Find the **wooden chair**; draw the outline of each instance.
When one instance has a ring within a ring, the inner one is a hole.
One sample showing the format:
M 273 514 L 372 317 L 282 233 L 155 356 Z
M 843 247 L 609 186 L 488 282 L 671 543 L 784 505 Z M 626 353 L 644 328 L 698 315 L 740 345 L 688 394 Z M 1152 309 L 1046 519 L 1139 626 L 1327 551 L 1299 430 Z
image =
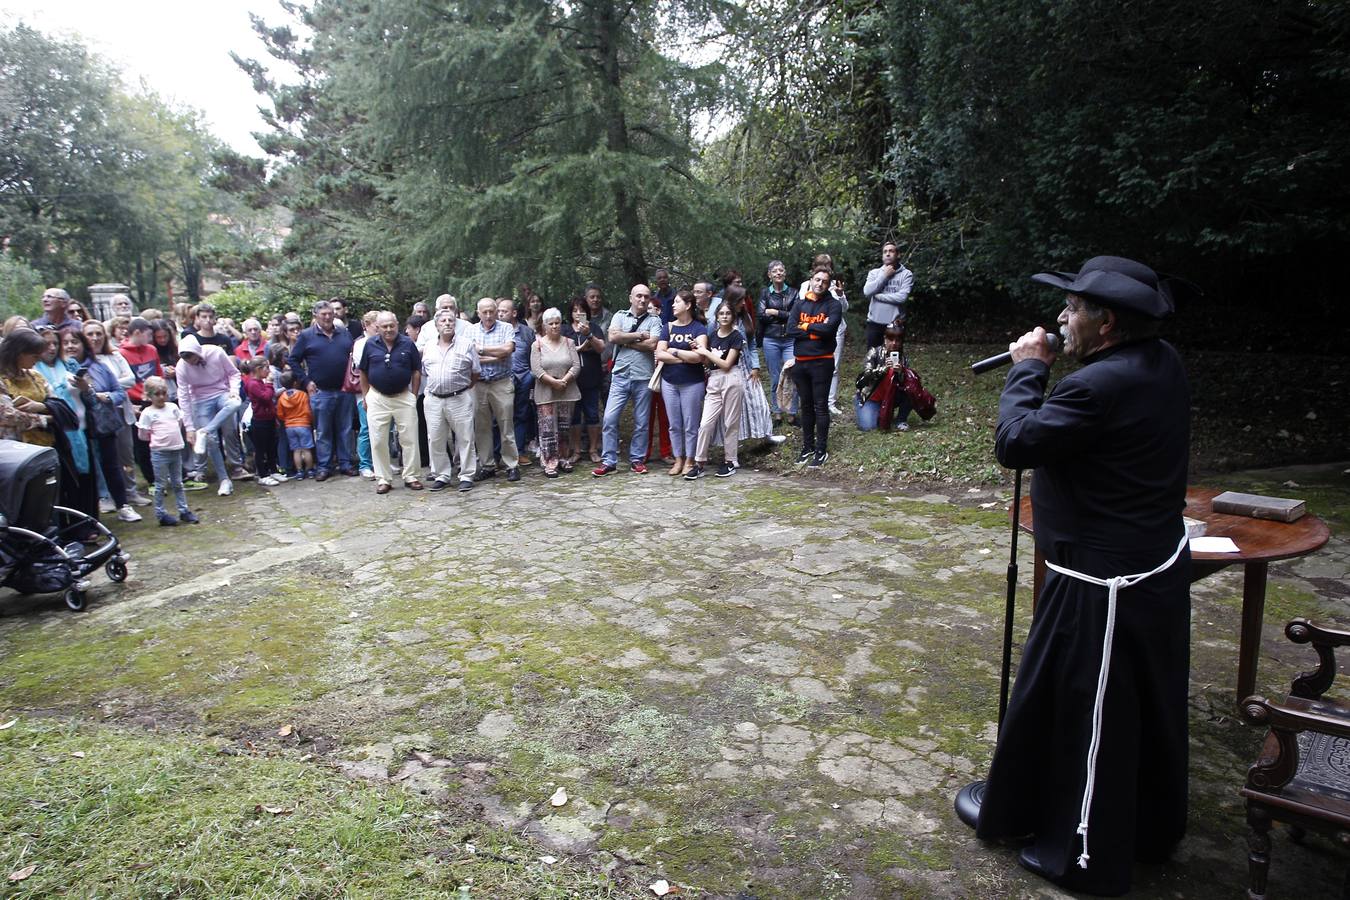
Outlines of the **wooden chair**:
M 1298 842 L 1309 829 L 1328 834 L 1343 846 L 1350 847 L 1350 707 L 1322 696 L 1336 679 L 1335 647 L 1350 645 L 1350 632 L 1322 628 L 1304 619 L 1293 619 L 1284 630 L 1293 643 L 1312 644 L 1320 658 L 1318 668 L 1294 678 L 1289 696 L 1280 704 L 1256 695 L 1246 698 L 1239 707 L 1246 723 L 1269 727 L 1258 761 L 1250 767 L 1242 795 L 1246 800 L 1249 835 L 1249 899 L 1265 898 L 1271 846 L 1270 831 L 1274 820 L 1291 825 L 1291 837 Z M 1350 874 L 1342 888 L 1342 898 L 1350 898 Z

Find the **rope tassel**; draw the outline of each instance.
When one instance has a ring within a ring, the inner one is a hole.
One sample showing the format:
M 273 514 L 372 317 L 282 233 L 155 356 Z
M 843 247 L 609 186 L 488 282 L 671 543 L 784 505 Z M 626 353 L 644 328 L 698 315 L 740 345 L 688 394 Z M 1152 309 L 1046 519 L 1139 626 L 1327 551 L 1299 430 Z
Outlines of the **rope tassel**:
M 1086 761 L 1086 781 L 1080 809 L 1080 820 L 1076 831 L 1082 838 L 1082 851 L 1076 862 L 1081 869 L 1087 869 L 1090 856 L 1088 849 L 1088 825 L 1095 786 L 1097 758 L 1100 747 L 1105 693 L 1109 676 L 1111 652 L 1113 644 L 1119 589 L 1130 587 L 1170 567 L 1190 540 L 1183 530 L 1181 540 L 1172 555 L 1165 562 L 1148 572 L 1104 579 L 1089 575 L 1046 561 L 1046 567 L 1058 573 L 1090 584 L 1108 588 L 1108 606 L 1102 653 L 1092 714 L 1092 733 Z

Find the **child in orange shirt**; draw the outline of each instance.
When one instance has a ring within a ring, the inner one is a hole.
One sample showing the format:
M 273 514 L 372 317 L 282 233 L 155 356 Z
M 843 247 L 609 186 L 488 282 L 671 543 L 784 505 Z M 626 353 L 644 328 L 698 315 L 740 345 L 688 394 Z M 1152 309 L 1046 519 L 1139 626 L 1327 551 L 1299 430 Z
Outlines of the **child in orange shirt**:
M 288 370 L 280 376 L 283 390 L 276 400 L 276 411 L 277 419 L 285 429 L 298 480 L 315 477 L 314 440 L 312 430 L 313 420 L 308 393 L 295 388 L 295 375 Z

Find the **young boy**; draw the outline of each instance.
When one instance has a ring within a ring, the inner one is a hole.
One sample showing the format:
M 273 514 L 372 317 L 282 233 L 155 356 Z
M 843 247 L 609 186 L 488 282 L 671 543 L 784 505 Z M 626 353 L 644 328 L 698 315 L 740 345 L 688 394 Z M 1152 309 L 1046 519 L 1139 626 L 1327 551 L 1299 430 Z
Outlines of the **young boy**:
M 142 386 L 145 398 L 150 402 L 141 412 L 137 425 L 139 437 L 148 444 L 155 479 L 154 506 L 160 526 L 177 526 L 181 522 L 195 525 L 199 521 L 188 506 L 182 483 L 182 453 L 185 447 L 183 435 L 183 414 L 176 404 L 168 402 L 167 384 L 162 377 L 152 376 L 145 379 Z M 174 494 L 179 515 L 176 519 L 167 513 L 164 499 L 168 493 Z
M 252 413 L 249 434 L 255 453 L 255 471 L 260 485 L 274 486 L 286 479 L 276 474 L 277 421 L 275 403 L 275 390 L 270 379 L 270 365 L 266 358 L 258 356 L 244 362 L 243 390 L 249 401 Z
M 283 391 L 276 403 L 276 417 L 285 429 L 296 472 L 294 477 L 302 480 L 315 477 L 314 441 L 312 431 L 312 416 L 308 393 L 295 388 L 295 374 L 287 370 L 281 377 Z

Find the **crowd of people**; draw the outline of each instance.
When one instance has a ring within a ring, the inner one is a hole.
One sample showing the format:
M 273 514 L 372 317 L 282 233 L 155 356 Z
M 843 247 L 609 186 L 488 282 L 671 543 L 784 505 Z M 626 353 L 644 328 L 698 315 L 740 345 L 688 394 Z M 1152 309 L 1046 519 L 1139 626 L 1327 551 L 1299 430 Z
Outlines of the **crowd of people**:
M 514 299 L 485 297 L 468 309 L 447 293 L 429 305 L 418 302 L 402 325 L 391 310 L 351 315 L 340 297 L 314 304 L 308 326 L 295 311 L 240 323 L 218 317 L 210 302 L 136 312 L 128 295 L 112 298 L 112 318 L 100 322 L 59 287 L 45 291 L 41 318 L 6 320 L 0 348 L 0 437 L 54 446 L 62 460 L 61 502 L 94 516 L 109 512 L 130 523 L 151 503 L 161 526 L 195 522 L 184 495 L 214 482 L 219 495 L 230 495 L 239 479 L 256 478 L 259 485 L 360 475 L 385 495 L 398 483 L 411 490 L 472 490 L 475 483 L 498 476 L 519 482 L 522 467 L 537 464 L 548 479 L 574 471 L 585 455 L 593 478 L 608 477 L 620 469 L 622 422 L 630 406 L 632 423 L 626 454 L 628 471 L 645 475 L 649 461 L 664 460 L 671 478 L 734 477 L 742 441 L 782 444 L 793 425 L 802 431 L 797 463 L 814 469 L 826 465 L 831 415 L 835 415 L 847 294 L 828 254 L 819 254 L 799 290 L 788 286 L 783 261 L 769 262 L 766 285 L 754 302 L 736 270 L 676 290 L 666 269 L 630 289 L 625 307 L 611 313 L 599 286 L 591 284 L 562 309 L 548 305 L 524 283 Z M 863 289 L 868 301 L 867 340 L 889 353 L 869 362 L 863 378 L 897 362 L 911 277 L 889 242 Z M 875 387 L 860 380 L 855 405 L 862 428 L 877 427 Z M 906 411 L 887 406 L 901 428 Z M 769 391 L 760 377 L 761 359 L 767 364 Z

